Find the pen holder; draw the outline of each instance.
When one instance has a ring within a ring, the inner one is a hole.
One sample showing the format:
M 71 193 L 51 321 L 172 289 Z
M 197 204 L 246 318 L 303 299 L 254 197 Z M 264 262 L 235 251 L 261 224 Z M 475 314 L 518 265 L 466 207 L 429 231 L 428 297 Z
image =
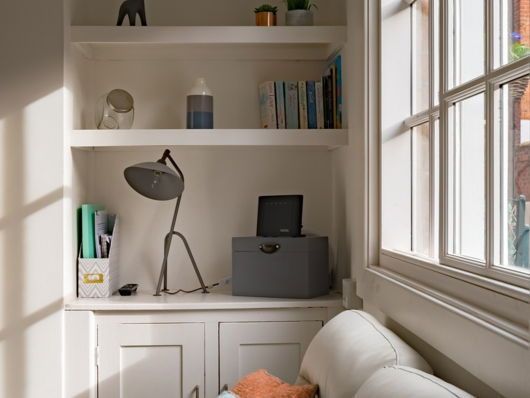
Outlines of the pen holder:
M 104 298 L 112 296 L 119 288 L 119 265 L 118 261 L 119 257 L 119 220 L 117 216 L 113 232 L 112 243 L 109 254 L 109 258 L 82 258 L 79 254 L 78 261 L 78 298 Z

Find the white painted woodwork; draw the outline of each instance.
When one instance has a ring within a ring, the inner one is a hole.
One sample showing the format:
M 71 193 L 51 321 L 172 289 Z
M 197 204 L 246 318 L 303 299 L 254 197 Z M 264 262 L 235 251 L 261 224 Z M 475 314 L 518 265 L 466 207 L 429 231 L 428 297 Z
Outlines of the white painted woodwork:
M 308 300 L 304 299 L 288 299 L 233 296 L 228 292 L 221 292 L 214 290 L 208 294 L 203 294 L 199 292 L 187 294 L 153 296 L 153 292 L 144 292 L 131 296 L 123 296 L 115 295 L 109 298 L 93 299 L 87 299 L 79 298 L 66 304 L 66 309 L 70 311 L 172 311 L 221 310 L 241 310 L 246 309 L 250 310 L 267 309 L 319 307 L 326 308 L 341 307 L 342 303 L 340 294 L 333 293 L 329 295 Z
M 96 394 L 97 374 L 95 348 L 97 345 L 96 320 L 93 312 L 85 311 L 65 311 L 64 316 L 64 353 L 65 357 L 64 359 L 66 366 L 64 366 L 65 388 L 64 398 L 97 398 Z
M 214 292 L 208 295 L 197 293 L 172 297 L 167 296 L 155 298 L 149 294 L 127 297 L 116 296 L 111 299 L 78 300 L 67 305 L 67 316 L 66 367 L 77 371 L 75 377 L 66 379 L 66 390 L 72 393 L 67 397 L 92 398 L 96 396 L 96 390 L 107 392 L 112 392 L 114 397 L 120 397 L 116 391 L 123 386 L 125 379 L 141 380 L 147 377 L 160 381 L 160 385 L 173 389 L 178 382 L 173 372 L 180 354 L 184 355 L 180 367 L 198 366 L 194 358 L 191 363 L 186 355 L 187 347 L 195 347 L 199 339 L 202 351 L 197 357 L 204 362 L 202 374 L 204 379 L 201 396 L 216 397 L 220 387 L 220 373 L 231 371 L 221 364 L 221 352 L 226 352 L 225 345 L 220 339 L 221 325 L 231 328 L 235 328 L 237 341 L 227 341 L 229 351 L 246 342 L 251 343 L 243 355 L 243 365 L 250 369 L 254 364 L 269 368 L 283 377 L 290 377 L 297 372 L 302 355 L 314 334 L 331 318 L 342 311 L 340 296 L 334 295 L 308 300 L 276 299 L 264 299 L 248 297 L 238 297 Z M 99 352 L 98 385 L 95 381 L 96 363 L 95 352 Z M 245 325 L 267 325 L 261 331 Z M 258 354 L 264 361 L 259 361 L 253 356 Z M 128 371 L 124 368 L 133 362 Z M 124 377 L 119 376 L 122 368 Z M 134 391 L 145 391 L 139 388 Z
M 137 27 L 95 26 L 72 26 L 71 42 L 79 46 L 86 56 L 93 59 L 106 60 L 128 59 L 141 57 L 178 59 L 193 58 L 252 59 L 325 60 L 338 51 L 346 41 L 346 26 L 309 26 L 303 27 L 281 26 L 273 28 L 250 26 L 159 26 Z
M 332 148 L 347 145 L 348 141 L 347 130 L 295 130 L 237 129 L 187 130 L 169 130 L 146 129 L 142 130 L 77 130 L 72 133 L 71 144 L 72 148 L 91 148 L 96 150 L 111 149 L 141 148 L 163 146 L 254 146 L 323 147 Z
M 151 396 L 155 397 L 188 398 L 198 385 L 199 389 L 198 397 L 204 397 L 205 380 L 204 375 L 204 324 L 199 323 L 163 324 L 133 324 L 106 322 L 98 326 L 99 363 L 98 368 L 98 398 L 143 398 Z
M 310 342 L 323 325 L 323 321 L 306 321 L 304 322 L 264 322 L 242 323 L 221 323 L 220 328 L 220 387 L 227 385 L 232 386 L 240 379 L 250 373 L 259 369 L 265 369 L 274 375 L 290 383 L 295 383 L 303 356 Z

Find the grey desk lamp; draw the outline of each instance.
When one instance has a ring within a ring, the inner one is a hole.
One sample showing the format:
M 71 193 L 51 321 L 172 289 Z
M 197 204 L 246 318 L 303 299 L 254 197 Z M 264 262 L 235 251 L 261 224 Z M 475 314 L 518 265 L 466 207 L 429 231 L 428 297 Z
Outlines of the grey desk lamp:
M 170 154 L 170 151 L 166 149 L 161 159 L 155 162 L 150 162 L 142 163 L 126 168 L 124 172 L 125 179 L 132 188 L 140 194 L 150 199 L 161 201 L 171 200 L 177 198 L 176 206 L 173 216 L 169 233 L 166 236 L 164 242 L 164 255 L 155 296 L 160 296 L 162 292 L 169 293 L 167 286 L 167 269 L 168 257 L 173 236 L 174 235 L 178 236 L 183 242 L 192 263 L 193 267 L 201 286 L 200 290 L 204 293 L 208 292 L 196 263 L 189 245 L 185 237 L 179 232 L 175 231 L 175 226 L 184 187 L 184 175 Z M 165 163 L 168 159 L 174 167 L 176 172 Z

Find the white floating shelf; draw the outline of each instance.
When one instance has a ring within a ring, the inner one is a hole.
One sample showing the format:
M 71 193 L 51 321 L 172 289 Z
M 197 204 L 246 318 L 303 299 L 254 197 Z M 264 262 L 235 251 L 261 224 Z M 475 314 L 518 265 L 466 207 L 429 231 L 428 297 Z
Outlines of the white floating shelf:
M 274 27 L 232 26 L 213 27 L 177 26 L 120 27 L 114 26 L 71 26 L 71 42 L 79 46 L 88 58 L 112 60 L 117 59 L 159 58 L 182 59 L 195 58 L 228 59 L 322 60 L 327 59 L 343 47 L 346 40 L 346 26 L 309 26 L 303 27 L 281 26 Z
M 325 147 L 331 149 L 348 144 L 348 133 L 346 129 L 309 130 L 281 130 L 247 129 L 179 130 L 142 129 L 144 130 L 73 130 L 71 137 L 71 148 L 102 150 L 107 149 L 127 149 L 170 146 L 266 146 L 277 147 L 281 146 L 294 147 Z

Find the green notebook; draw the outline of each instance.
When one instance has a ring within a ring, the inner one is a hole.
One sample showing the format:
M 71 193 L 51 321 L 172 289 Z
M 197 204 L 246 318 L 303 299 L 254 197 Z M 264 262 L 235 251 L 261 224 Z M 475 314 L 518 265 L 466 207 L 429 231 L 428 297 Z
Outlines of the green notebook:
M 95 212 L 99 210 L 103 210 L 103 206 L 99 205 L 89 204 L 82 204 L 81 207 L 81 220 L 82 257 L 85 258 L 96 258 L 95 235 Z

